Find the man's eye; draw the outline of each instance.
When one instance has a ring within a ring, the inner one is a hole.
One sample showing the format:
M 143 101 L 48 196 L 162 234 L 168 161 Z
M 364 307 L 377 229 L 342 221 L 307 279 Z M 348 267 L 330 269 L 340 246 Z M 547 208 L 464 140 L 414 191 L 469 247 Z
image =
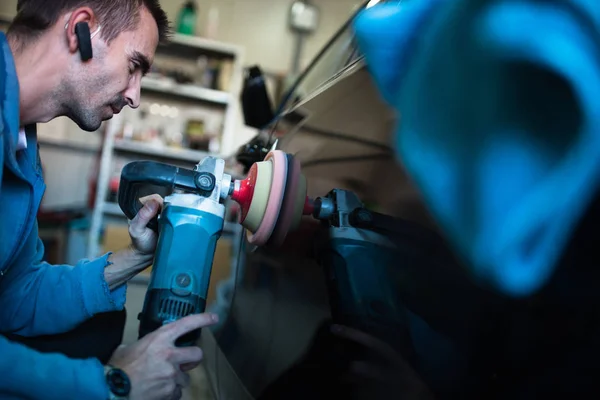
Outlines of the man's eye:
M 139 67 L 137 64 L 133 63 L 131 63 L 130 66 L 129 73 L 133 75 Z

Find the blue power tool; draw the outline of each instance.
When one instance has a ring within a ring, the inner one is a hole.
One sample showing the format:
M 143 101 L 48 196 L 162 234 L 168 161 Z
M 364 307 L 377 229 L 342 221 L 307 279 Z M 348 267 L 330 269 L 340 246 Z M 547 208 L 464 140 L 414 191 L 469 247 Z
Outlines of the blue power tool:
M 241 223 L 250 233 L 248 239 L 252 244 L 269 247 L 281 245 L 289 232 L 297 228 L 302 215 L 310 215 L 321 222 L 323 228 L 316 241 L 315 257 L 324 268 L 334 322 L 354 327 L 398 344 L 404 354 L 410 353 L 410 347 L 405 310 L 395 291 L 393 271 L 397 272 L 398 246 L 392 238 L 403 235 L 398 226 L 406 229 L 406 223 L 366 210 L 355 193 L 335 189 L 326 196 L 311 200 L 306 195 L 306 185 L 298 163 L 291 155 L 275 150 L 262 162 L 254 163 L 244 181 L 236 180 L 224 172 L 224 160 L 207 156 L 192 170 L 150 161 L 138 161 L 127 164 L 122 171 L 119 192 L 119 205 L 130 219 L 134 218 L 142 207 L 141 198 L 155 194 L 161 195 L 165 201 L 160 215 L 149 223 L 149 227 L 158 232 L 158 240 L 151 278 L 140 319 L 139 338 L 162 326 L 191 314 L 204 312 L 215 250 L 224 226 L 225 208 L 221 201 L 230 198 L 241 205 Z M 201 334 L 199 330 L 179 338 L 177 345 L 195 344 Z
M 139 199 L 149 194 L 161 194 L 165 201 L 159 217 L 150 222 L 149 227 L 160 233 L 149 285 L 142 312 L 138 316 L 140 321 L 139 334 L 140 338 L 166 324 L 189 315 L 204 312 L 215 250 L 224 226 L 225 206 L 220 202 L 229 196 L 233 188 L 232 177 L 224 173 L 224 160 L 207 156 L 192 170 L 150 161 L 140 161 L 127 164 L 122 171 L 119 194 L 119 205 L 128 218 L 132 219 L 143 206 Z M 199 330 L 181 337 L 176 344 L 187 345 L 196 342 L 200 335 Z
M 149 285 L 142 312 L 138 316 L 140 321 L 139 334 L 140 338 L 164 325 L 189 315 L 204 312 L 216 246 L 224 227 L 225 207 L 222 202 L 229 197 L 240 205 L 240 224 L 249 231 L 248 240 L 258 246 L 277 246 L 281 244 L 289 232 L 299 225 L 301 217 L 310 213 L 311 209 L 307 201 L 305 178 L 301 175 L 299 161 L 277 149 L 268 154 L 264 161 L 255 163 L 244 180 L 233 180 L 232 176 L 225 173 L 225 161 L 214 157 L 206 157 L 191 170 L 152 161 L 138 161 L 127 164 L 122 171 L 119 189 L 119 205 L 129 219 L 133 219 L 142 207 L 141 199 L 150 195 L 160 195 L 163 199 L 163 206 L 159 215 L 147 225 L 158 233 L 158 241 Z M 199 330 L 182 337 L 177 341 L 177 345 L 189 345 L 195 343 L 201 334 Z

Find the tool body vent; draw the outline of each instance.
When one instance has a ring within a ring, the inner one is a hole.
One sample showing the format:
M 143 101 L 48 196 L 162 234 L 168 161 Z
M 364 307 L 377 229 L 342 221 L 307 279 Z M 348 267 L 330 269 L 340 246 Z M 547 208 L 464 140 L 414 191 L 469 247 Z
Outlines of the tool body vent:
M 188 302 L 170 298 L 162 299 L 161 300 L 159 311 L 159 318 L 166 320 L 174 320 L 182 318 L 187 316 L 193 313 L 194 309 L 194 305 Z

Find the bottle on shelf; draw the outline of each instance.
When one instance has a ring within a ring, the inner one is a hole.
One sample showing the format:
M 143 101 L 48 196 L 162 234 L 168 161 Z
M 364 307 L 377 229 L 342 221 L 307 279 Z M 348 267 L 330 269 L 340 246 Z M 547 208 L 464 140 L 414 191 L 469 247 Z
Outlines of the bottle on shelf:
M 181 34 L 188 35 L 195 35 L 196 28 L 197 14 L 197 7 L 194 1 L 190 0 L 185 3 L 180 12 L 178 18 L 177 32 Z

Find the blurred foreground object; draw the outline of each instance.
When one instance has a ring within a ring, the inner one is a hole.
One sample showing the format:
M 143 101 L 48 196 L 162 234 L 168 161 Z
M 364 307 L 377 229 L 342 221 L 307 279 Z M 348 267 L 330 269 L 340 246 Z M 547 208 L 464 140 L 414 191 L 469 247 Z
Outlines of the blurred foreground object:
M 397 155 L 420 189 L 429 207 L 447 237 L 478 279 L 511 296 L 525 296 L 536 292 L 547 283 L 579 220 L 592 201 L 597 190 L 600 165 L 600 138 L 597 134 L 600 114 L 600 49 L 598 45 L 600 14 L 593 11 L 593 1 L 441 1 L 427 0 L 374 6 L 362 12 L 354 24 L 360 47 L 383 97 L 402 116 L 395 137 Z

